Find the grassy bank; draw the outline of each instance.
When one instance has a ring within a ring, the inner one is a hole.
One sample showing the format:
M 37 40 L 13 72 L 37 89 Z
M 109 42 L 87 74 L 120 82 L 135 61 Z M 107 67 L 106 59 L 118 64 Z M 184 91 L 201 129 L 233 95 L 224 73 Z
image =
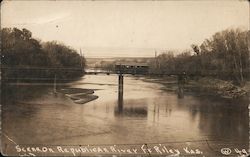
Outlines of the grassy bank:
M 227 81 L 209 77 L 205 77 L 195 80 L 189 80 L 188 84 L 187 82 L 186 90 L 192 90 L 195 92 L 201 92 L 201 94 L 211 95 L 215 96 L 219 96 L 225 98 L 238 98 L 247 96 L 249 92 L 244 87 L 240 87 L 233 84 L 232 81 Z
M 198 78 L 187 78 L 187 80 L 184 86 L 184 90 L 186 94 L 194 94 L 200 96 L 216 96 L 224 98 L 230 98 L 228 99 L 246 97 L 250 94 L 250 81 L 245 84 L 245 86 L 241 87 L 237 86 L 232 83 L 232 81 L 227 81 L 210 77 L 202 77 Z M 159 83 L 164 85 L 165 86 L 161 89 L 163 90 L 173 92 L 177 92 L 178 88 L 177 77 L 175 76 L 168 76 L 166 77 L 149 77 L 150 81 L 153 82 Z

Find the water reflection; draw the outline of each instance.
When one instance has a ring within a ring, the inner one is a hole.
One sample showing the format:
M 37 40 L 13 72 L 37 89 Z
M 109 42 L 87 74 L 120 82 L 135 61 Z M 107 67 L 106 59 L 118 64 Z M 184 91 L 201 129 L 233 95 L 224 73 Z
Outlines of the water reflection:
M 48 87 L 51 87 L 49 86 L 30 86 L 6 84 L 4 84 L 1 88 L 2 93 L 1 94 L 1 99 L 3 104 L 10 103 L 11 101 L 13 102 L 18 100 L 19 101 L 27 101 L 34 100 L 40 97 L 48 92 Z
M 123 82 L 123 76 L 121 73 L 118 77 L 118 112 L 119 114 L 123 112 L 123 85 L 124 87 Z
M 118 102 L 118 106 L 115 106 L 114 109 L 114 114 L 115 116 L 119 116 L 136 117 L 147 117 L 147 112 L 148 114 L 147 107 L 146 109 L 147 104 L 142 104 L 145 102 L 141 101 L 129 100 L 125 101 L 125 104 L 123 100 L 124 99 L 119 99 Z
M 250 103 L 246 100 L 227 100 L 218 98 L 204 97 L 200 97 L 193 95 L 187 95 L 183 98 L 179 100 L 177 94 L 161 90 L 163 85 L 156 83 L 143 81 L 144 78 L 136 78 L 128 76 L 124 77 L 124 88 L 123 99 L 118 99 L 118 76 L 114 75 L 105 75 L 101 76 L 96 75 L 92 76 L 86 76 L 81 80 L 73 82 L 69 87 L 74 88 L 97 89 L 94 94 L 99 96 L 99 98 L 91 102 L 82 105 L 76 104 L 62 96 L 55 97 L 51 92 L 51 88 L 41 88 L 37 86 L 13 87 L 14 91 L 8 93 L 9 96 L 5 98 L 7 102 L 3 106 L 3 119 L 2 121 L 3 131 L 8 133 L 16 142 L 36 143 L 67 144 L 91 144 L 114 143 L 136 143 L 178 141 L 207 139 L 210 140 L 217 140 L 226 139 L 232 142 L 238 141 L 241 143 L 248 144 L 248 121 L 249 123 L 247 104 Z M 15 103 L 10 102 L 14 99 Z M 19 96 L 11 96 L 16 94 Z
M 223 104 L 217 102 L 219 101 L 215 100 L 202 99 L 202 105 L 195 105 L 195 107 L 191 106 L 190 107 L 191 114 L 193 118 L 197 116 L 199 117 L 199 124 L 198 126 L 201 132 L 206 133 L 204 132 L 209 132 L 211 137 L 210 138 L 214 140 L 219 138 L 224 139 L 231 139 L 236 141 L 240 141 L 242 142 L 249 137 L 247 132 L 248 128 L 248 123 L 249 121 L 247 105 L 249 103 L 245 100 L 223 100 L 221 101 L 225 103 Z

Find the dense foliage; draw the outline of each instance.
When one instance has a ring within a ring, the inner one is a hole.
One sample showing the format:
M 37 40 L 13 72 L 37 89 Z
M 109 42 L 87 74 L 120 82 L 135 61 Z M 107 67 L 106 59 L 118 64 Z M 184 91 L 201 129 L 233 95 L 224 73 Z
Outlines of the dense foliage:
M 151 62 L 151 72 L 162 73 L 173 73 L 185 71 L 188 74 L 200 75 L 205 76 L 213 76 L 222 79 L 232 80 L 238 84 L 244 84 L 245 80 L 250 77 L 250 70 L 249 72 L 250 64 L 250 58 L 248 44 L 248 39 L 250 32 L 237 29 L 228 29 L 214 34 L 210 39 L 206 39 L 201 45 L 191 45 L 194 53 L 193 55 L 190 51 L 184 52 L 176 56 L 174 56 L 173 52 L 167 52 L 157 56 L 156 60 Z
M 32 38 L 32 34 L 29 30 L 25 29 L 20 30 L 16 28 L 3 28 L 1 31 L 1 70 L 3 79 L 15 79 L 20 78 L 33 80 L 36 79 L 40 80 L 43 79 L 50 79 L 55 77 L 55 74 L 58 79 L 63 79 L 74 78 L 82 75 L 84 71 L 85 65 L 85 58 L 77 53 L 75 50 L 69 47 L 55 41 L 42 43 L 39 40 Z

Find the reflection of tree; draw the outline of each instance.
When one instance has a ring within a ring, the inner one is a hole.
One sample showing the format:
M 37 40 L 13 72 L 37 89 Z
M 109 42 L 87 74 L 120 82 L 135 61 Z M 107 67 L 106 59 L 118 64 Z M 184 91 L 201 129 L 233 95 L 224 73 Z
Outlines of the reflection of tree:
M 229 100 L 222 103 L 224 104 L 218 103 L 217 104 L 216 100 L 212 101 L 207 99 L 202 99 L 202 100 L 200 104 L 202 105 L 196 105 L 194 110 L 192 105 L 192 108 L 191 113 L 192 117 L 195 117 L 199 111 L 199 127 L 202 133 L 208 132 L 210 136 L 211 135 L 210 139 L 235 140 L 245 142 L 249 141 L 248 140 L 248 124 L 249 120 L 248 116 L 247 101 L 243 100 Z
M 3 130 L 7 131 L 7 130 L 11 132 L 11 133 L 16 132 L 16 130 L 11 131 L 8 129 L 12 128 L 10 124 L 10 121 L 13 126 L 17 123 L 19 122 L 13 122 L 14 121 L 18 121 L 21 123 L 20 124 L 32 122 L 32 118 L 29 118 L 35 116 L 40 111 L 38 106 L 39 106 L 44 103 L 37 100 L 41 100 L 44 95 L 48 94 L 48 87 L 44 86 L 15 86 L 13 85 L 9 86 L 5 85 L 4 90 L 1 95 L 2 104 L 3 104 L 2 108 L 4 112 L 2 117 L 3 121 L 2 122 L 3 126 Z M 38 104 L 34 103 L 37 102 Z M 25 128 L 20 128 L 23 129 Z
M 15 85 L 17 86 L 11 85 L 12 86 L 4 85 L 6 86 L 2 86 L 3 91 L 2 92 L 1 99 L 2 97 L 2 103 L 5 104 L 11 104 L 12 102 L 19 101 L 27 101 L 35 99 L 40 97 L 48 92 L 48 87 L 44 86 L 21 86 Z

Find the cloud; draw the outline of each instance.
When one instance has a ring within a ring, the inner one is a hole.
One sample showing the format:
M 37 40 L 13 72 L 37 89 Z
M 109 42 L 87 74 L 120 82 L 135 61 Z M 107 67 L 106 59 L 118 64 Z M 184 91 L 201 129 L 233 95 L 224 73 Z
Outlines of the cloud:
M 69 13 L 63 13 L 59 14 L 52 15 L 46 16 L 44 16 L 40 18 L 36 19 L 35 18 L 33 23 L 40 24 L 45 24 L 54 22 L 58 22 L 58 21 L 67 19 L 70 15 Z
M 2 22 L 5 23 L 9 25 L 20 26 L 25 26 L 29 25 L 27 26 L 34 25 L 42 25 L 52 23 L 63 21 L 64 21 L 69 18 L 71 14 L 69 13 L 61 13 L 59 14 L 55 14 L 38 17 L 35 17 L 31 19 L 28 19 L 28 18 L 25 20 L 22 19 L 22 21 L 17 20 L 13 21 L 12 20 L 4 21 Z

